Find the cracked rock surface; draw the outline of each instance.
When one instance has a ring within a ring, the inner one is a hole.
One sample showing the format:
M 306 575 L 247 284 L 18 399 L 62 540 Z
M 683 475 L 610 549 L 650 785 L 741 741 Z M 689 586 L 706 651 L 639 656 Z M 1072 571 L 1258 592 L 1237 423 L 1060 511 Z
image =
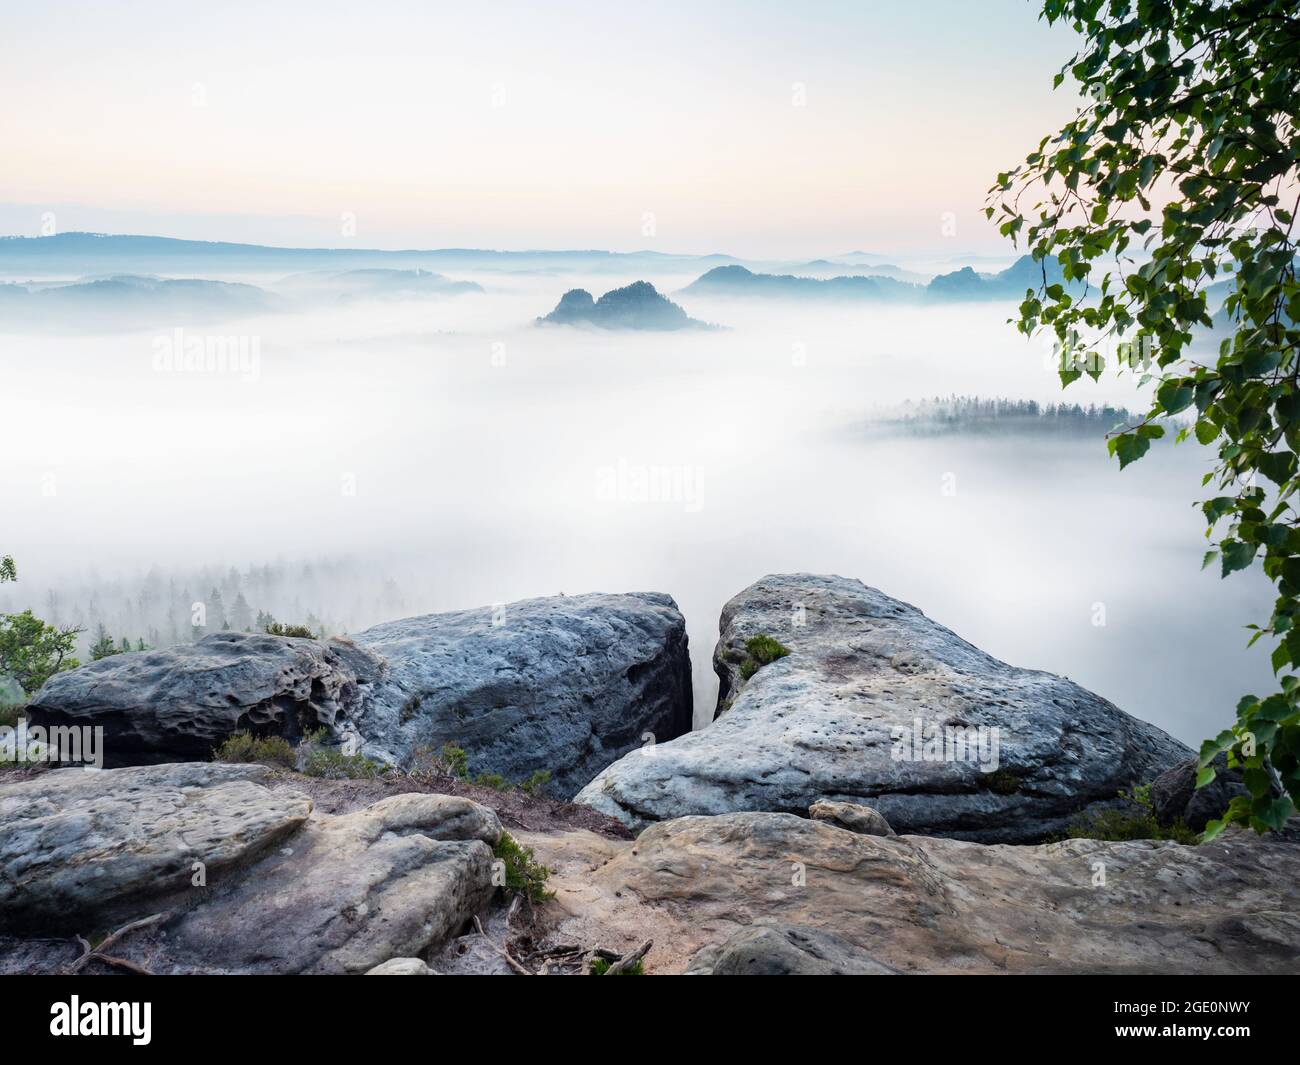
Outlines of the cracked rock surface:
M 792 573 L 765 577 L 730 600 L 723 609 L 715 665 L 721 681 L 718 716 L 710 726 L 644 752 L 634 752 L 605 769 L 576 798 L 635 828 L 684 815 L 755 811 L 804 812 L 818 800 L 858 803 L 875 809 L 900 834 L 941 835 L 986 842 L 1036 842 L 1062 831 L 1078 813 L 1114 803 L 1118 790 L 1149 781 L 1193 754 L 1185 745 L 1065 678 L 1010 666 L 974 647 L 918 610 L 854 579 Z M 973 739 L 984 728 L 985 747 L 970 742 L 962 757 L 938 755 L 897 739 L 918 731 L 923 738 L 957 732 Z M 773 636 L 792 651 L 744 679 L 745 641 L 756 635 Z M 996 736 L 996 768 L 989 757 Z

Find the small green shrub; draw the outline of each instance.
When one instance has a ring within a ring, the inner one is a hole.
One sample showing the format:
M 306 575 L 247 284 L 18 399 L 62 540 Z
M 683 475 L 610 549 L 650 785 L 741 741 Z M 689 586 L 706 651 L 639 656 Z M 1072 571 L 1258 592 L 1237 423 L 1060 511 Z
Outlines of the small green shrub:
M 467 780 L 469 778 L 467 753 L 464 749 L 449 743 L 445 743 L 441 752 L 441 760 L 446 769 L 451 775 Z
M 267 623 L 264 632 L 269 635 L 285 637 L 306 638 L 316 638 L 317 634 L 307 627 L 301 625 L 285 624 L 278 622 Z
M 301 761 L 300 770 L 304 775 L 329 779 L 376 779 L 388 772 L 388 767 L 358 754 L 347 754 L 336 748 L 314 747 L 305 751 Z
M 547 770 L 536 770 L 529 777 L 520 783 L 520 788 L 527 794 L 531 796 L 539 796 L 544 794 L 544 789 L 551 779 L 551 773 Z
M 790 654 L 791 650 L 772 637 L 765 634 L 760 634 L 748 639 L 745 644 L 747 656 L 739 665 L 739 674 L 743 680 L 748 680 L 762 667 Z
M 594 958 L 592 962 L 590 975 L 606 975 L 612 964 L 602 958 Z M 642 976 L 646 974 L 641 959 L 614 975 Z
M 296 751 L 283 736 L 254 737 L 249 731 L 241 731 L 230 736 L 213 752 L 214 761 L 232 763 L 258 763 L 280 765 L 293 769 L 296 765 Z
M 790 654 L 790 650 L 774 638 L 763 633 L 750 638 L 746 642 L 746 649 L 749 655 L 761 665 L 766 665 Z
M 480 773 L 473 782 L 478 786 L 491 788 L 498 791 L 504 791 L 509 790 L 510 785 L 500 773 Z
M 16 705 L 0 706 L 0 727 L 6 726 L 14 729 L 25 716 L 25 705 L 21 704 Z
M 530 848 L 522 846 L 507 833 L 503 831 L 493 851 L 495 858 L 503 862 L 505 874 L 504 890 L 509 893 L 523 896 L 536 905 L 553 897 L 554 893 L 545 887 L 551 871 L 536 860 L 534 851 Z
M 1179 818 L 1168 827 L 1161 825 L 1154 814 L 1149 785 L 1136 787 L 1131 794 L 1120 790 L 1119 797 L 1128 800 L 1134 808 L 1127 811 L 1113 807 L 1074 819 L 1067 827 L 1065 837 L 1116 841 L 1135 840 L 1172 840 L 1181 844 L 1194 845 L 1200 841 L 1200 834 L 1190 828 Z

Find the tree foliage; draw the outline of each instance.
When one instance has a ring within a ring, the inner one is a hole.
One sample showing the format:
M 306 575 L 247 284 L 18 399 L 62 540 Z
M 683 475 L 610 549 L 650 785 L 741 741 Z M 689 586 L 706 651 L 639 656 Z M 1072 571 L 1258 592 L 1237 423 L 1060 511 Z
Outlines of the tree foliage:
M 1027 291 L 1016 322 L 1021 332 L 1054 334 L 1062 356 L 1061 381 L 1066 387 L 1086 373 L 1097 379 L 1108 363 L 1140 375 L 1152 393 L 1149 412 L 1110 436 L 1108 446 L 1122 468 L 1141 457 L 1174 419 L 1179 440 L 1191 435 L 1217 452 L 1202 507 L 1214 545 L 1205 558 L 1226 576 L 1259 561 L 1278 591 L 1271 616 L 1251 638 L 1271 637 L 1278 691 L 1240 700 L 1234 725 L 1201 747 L 1201 787 L 1214 778 L 1213 757 L 1228 750 L 1230 765 L 1242 767 L 1251 796 L 1234 800 L 1224 817 L 1207 828 L 1208 839 L 1230 822 L 1278 830 L 1300 802 L 1300 604 L 1300 514 L 1295 510 L 1300 444 L 1300 365 L 1297 354 L 1300 289 L 1296 281 L 1300 84 L 1300 17 L 1295 0 L 1045 0 L 1041 15 L 1050 23 L 1068 23 L 1084 38 L 1080 52 L 1056 75 L 1055 86 L 1071 77 L 1083 99 L 1074 119 L 994 184 L 987 209 L 1005 236 L 1025 242 L 1036 259 L 1059 261 L 1066 281 Z M 1215 356 L 1200 361 L 1192 343 L 1214 325 L 1226 333 Z
M 78 667 L 79 662 L 72 656 L 80 628 L 60 628 L 46 624 L 28 610 L 18 614 L 0 614 L 0 678 L 11 678 L 26 694 L 34 693 L 53 673 Z M 17 580 L 16 568 L 11 555 L 0 556 L 0 583 Z
M 29 609 L 17 614 L 0 614 L 0 675 L 10 676 L 29 695 L 35 692 L 55 673 L 77 667 L 80 663 L 72 656 L 80 629 L 55 627 L 34 616 Z

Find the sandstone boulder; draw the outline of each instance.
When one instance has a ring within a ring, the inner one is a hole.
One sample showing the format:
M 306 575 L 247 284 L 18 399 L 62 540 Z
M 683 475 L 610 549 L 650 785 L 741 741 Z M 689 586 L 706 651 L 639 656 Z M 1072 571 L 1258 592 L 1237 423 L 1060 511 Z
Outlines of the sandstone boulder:
M 383 657 L 388 665 L 384 681 L 372 691 L 357 722 L 369 753 L 400 763 L 419 747 L 437 749 L 449 742 L 467 749 L 472 772 L 495 772 L 516 783 L 540 768 L 552 773 L 551 793 L 569 798 L 604 767 L 642 744 L 646 733 L 661 741 L 690 730 L 693 712 L 690 667 L 684 618 L 670 596 L 654 593 L 547 597 L 486 609 L 428 616 L 378 626 L 356 636 L 356 642 Z
M 32 725 L 103 726 L 105 754 L 110 764 L 208 758 L 225 737 L 242 730 L 297 739 L 309 730 L 324 728 L 331 740 L 385 763 L 406 765 L 421 748 L 437 751 L 448 742 L 467 750 L 471 773 L 498 773 L 514 784 L 543 769 L 551 774 L 550 793 L 569 798 L 601 769 L 652 736 L 659 742 L 686 733 L 692 722 L 691 675 L 684 620 L 670 596 L 654 593 L 548 597 L 477 610 L 431 615 L 380 625 L 351 639 L 311 640 L 225 632 L 164 650 L 116 655 L 52 678 L 31 701 L 27 714 Z
M 208 759 L 224 738 L 240 730 L 298 738 L 308 729 L 322 727 L 341 737 L 348 734 L 350 718 L 360 707 L 363 685 L 378 674 L 379 662 L 340 642 L 223 632 L 209 635 L 195 643 L 156 650 L 114 655 L 50 678 L 28 704 L 28 720 L 33 726 L 103 726 L 107 760 L 118 765 L 135 761 Z
M 645 751 L 633 752 L 602 772 L 576 798 L 636 828 L 678 816 L 749 810 L 803 812 L 820 800 L 869 804 L 899 832 L 941 835 L 990 842 L 1036 842 L 1062 831 L 1076 814 L 1114 802 L 1119 790 L 1150 781 L 1193 753 L 1185 745 L 1063 677 L 1007 665 L 969 644 L 916 609 L 856 581 L 839 577 L 798 574 L 765 577 L 732 599 L 723 610 L 715 665 L 720 677 L 719 715 L 709 727 Z M 792 652 L 755 670 L 746 643 L 759 634 L 775 638 Z

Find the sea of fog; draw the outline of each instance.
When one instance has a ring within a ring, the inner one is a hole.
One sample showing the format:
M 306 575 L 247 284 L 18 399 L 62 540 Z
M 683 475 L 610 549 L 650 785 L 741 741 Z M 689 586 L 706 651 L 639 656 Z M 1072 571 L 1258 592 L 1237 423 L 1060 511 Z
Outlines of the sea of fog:
M 1264 619 L 1270 598 L 1262 577 L 1201 572 L 1203 520 L 1193 508 L 1208 455 L 1194 443 L 1160 447 L 1122 474 L 1107 456 L 1101 432 L 1059 435 L 1017 431 L 918 433 L 868 425 L 921 398 L 953 395 L 1134 405 L 1132 378 L 1080 382 L 1062 395 L 1049 350 L 1016 335 L 1001 302 L 924 307 L 746 302 L 677 297 L 693 317 L 727 326 L 717 331 L 617 333 L 533 324 L 571 286 L 602 292 L 630 278 L 482 273 L 483 293 L 421 300 L 366 300 L 239 321 L 175 323 L 105 334 L 0 335 L 0 410 L 5 440 L 0 468 L 0 550 L 17 558 L 21 583 L 0 588 L 0 610 L 49 607 L 66 618 L 106 621 L 134 639 L 158 623 L 145 601 L 164 583 L 202 598 L 209 574 L 275 564 L 287 580 L 267 609 L 310 612 L 351 632 L 392 616 L 471 607 L 563 592 L 657 590 L 673 594 L 689 622 L 698 726 L 710 719 L 717 685 L 709 664 L 722 603 L 766 572 L 805 571 L 851 575 L 915 605 L 981 648 L 1014 664 L 1062 673 L 1192 744 L 1226 724 L 1238 696 L 1271 683 L 1265 650 L 1244 651 L 1246 623 Z M 190 372 L 159 359 L 174 331 L 251 337 L 257 363 L 225 372 Z M 692 277 L 646 277 L 670 295 Z

